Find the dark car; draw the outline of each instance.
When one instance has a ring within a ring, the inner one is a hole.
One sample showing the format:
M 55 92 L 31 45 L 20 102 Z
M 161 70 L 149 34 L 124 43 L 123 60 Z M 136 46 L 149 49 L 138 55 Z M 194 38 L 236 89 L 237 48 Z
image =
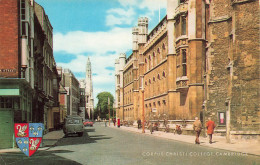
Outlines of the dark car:
M 63 132 L 64 132 L 66 138 L 69 134 L 78 134 L 78 136 L 82 136 L 84 131 L 83 120 L 80 116 L 67 116 L 64 120 Z
M 89 126 L 93 127 L 93 123 L 94 125 L 93 121 L 87 119 L 87 121 L 86 119 L 83 123 L 85 127 L 88 126 Z

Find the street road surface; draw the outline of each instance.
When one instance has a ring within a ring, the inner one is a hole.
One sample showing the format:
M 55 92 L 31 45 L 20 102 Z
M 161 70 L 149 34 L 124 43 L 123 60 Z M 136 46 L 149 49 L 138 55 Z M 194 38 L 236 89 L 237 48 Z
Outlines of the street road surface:
M 49 165 L 77 165 L 81 164 L 86 165 L 221 165 L 259 165 L 260 161 L 260 157 L 229 151 L 210 148 L 198 145 L 179 142 L 173 140 L 169 140 L 142 134 L 125 131 L 117 128 L 104 127 L 104 123 L 95 123 L 93 127 L 86 127 L 83 137 L 71 136 L 60 139 L 55 146 L 45 150 L 39 150 L 31 157 L 27 157 L 21 152 L 6 153 L 0 154 L 0 164 L 3 165 Z

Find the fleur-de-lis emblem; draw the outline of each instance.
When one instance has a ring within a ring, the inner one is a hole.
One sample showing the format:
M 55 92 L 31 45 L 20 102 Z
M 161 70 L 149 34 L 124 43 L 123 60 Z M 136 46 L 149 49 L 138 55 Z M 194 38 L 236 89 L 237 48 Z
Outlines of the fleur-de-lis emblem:
M 23 151 L 26 152 L 27 150 L 27 148 L 23 148 Z
M 24 140 L 24 144 L 28 144 L 28 141 L 26 140 Z
M 42 129 L 42 127 L 40 125 L 38 128 L 38 131 L 41 131 Z
M 34 129 L 34 127 L 31 126 L 30 129 L 31 133 Z
M 18 143 L 21 144 L 22 144 L 22 140 L 18 140 Z
M 36 136 L 38 135 L 38 132 L 36 131 L 32 133 Z

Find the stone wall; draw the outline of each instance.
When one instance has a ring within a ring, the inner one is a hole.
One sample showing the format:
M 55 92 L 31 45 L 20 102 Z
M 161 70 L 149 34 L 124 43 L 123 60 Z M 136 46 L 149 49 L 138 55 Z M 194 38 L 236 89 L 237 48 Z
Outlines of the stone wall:
M 255 139 L 259 138 L 260 133 L 259 90 L 259 7 L 259 0 L 251 1 L 233 1 L 233 3 L 226 1 L 215 1 L 210 4 L 210 14 L 209 29 L 208 33 L 209 39 L 207 55 L 207 96 L 205 112 L 206 117 L 212 117 L 218 125 L 220 120 L 218 114 L 220 112 L 224 112 L 226 115 L 227 125 L 220 126 L 219 124 L 216 131 L 230 133 L 230 138 L 233 139 L 249 138 Z M 226 8 L 221 7 L 222 5 Z
M 259 1 L 253 1 L 247 3 L 233 4 L 233 23 L 235 27 L 233 38 L 233 42 L 234 47 L 233 52 L 234 57 L 233 64 L 233 78 L 232 85 L 231 108 L 231 114 L 233 117 L 231 121 L 232 130 L 236 131 L 240 130 L 247 131 L 251 130 L 260 131 L 260 120 L 259 97 L 259 32 Z

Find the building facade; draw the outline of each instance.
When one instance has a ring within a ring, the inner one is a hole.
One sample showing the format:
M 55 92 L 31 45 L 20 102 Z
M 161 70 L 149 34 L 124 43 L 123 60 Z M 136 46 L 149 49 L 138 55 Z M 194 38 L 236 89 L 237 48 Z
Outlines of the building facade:
M 65 84 L 65 88 L 67 92 L 67 115 L 78 115 L 79 111 L 80 95 L 80 86 L 79 82 L 71 71 L 72 70 L 67 69 L 63 69 L 64 79 Z
M 56 65 L 53 57 L 52 40 L 52 28 L 47 16 L 45 13 L 43 8 L 32 0 L 5 0 L 0 2 L 0 16 L 1 20 L 0 29 L 1 34 L 0 55 L 0 123 L 0 130 L 2 130 L 0 134 L 0 148 L 7 148 L 14 147 L 15 145 L 13 130 L 14 123 L 27 122 L 41 122 L 45 124 L 45 131 L 53 127 L 54 123 L 53 117 L 51 114 L 48 118 L 48 113 L 52 110 L 54 106 L 58 107 L 57 94 L 58 96 L 57 86 L 59 79 L 56 69 Z M 40 12 L 41 17 L 38 16 Z
M 37 118 L 41 118 L 39 120 L 34 122 L 42 122 L 46 125 L 46 130 L 51 130 L 55 128 L 59 125 L 60 118 L 59 99 L 58 100 L 59 86 L 60 78 L 57 71 L 56 64 L 53 53 L 53 28 L 42 6 L 41 7 L 38 3 L 34 3 L 35 16 L 38 20 L 35 20 L 35 28 L 37 24 L 37 28 L 34 30 L 38 32 L 36 40 L 34 38 L 35 44 L 35 56 L 34 61 L 36 66 L 35 69 L 35 75 L 37 91 L 36 90 L 33 104 L 37 111 L 35 112 L 40 112 L 33 115 Z M 43 120 L 41 119 L 43 115 Z
M 86 88 L 86 84 L 84 79 L 79 81 L 80 83 L 80 96 L 79 111 L 79 116 L 80 116 L 84 119 L 88 118 L 87 117 L 86 106 L 86 91 L 85 93 Z
M 70 92 L 66 91 L 70 89 L 67 88 L 66 90 L 65 83 L 65 76 L 64 76 L 62 67 L 57 67 L 58 74 L 61 79 L 61 80 L 59 84 L 59 99 L 60 107 L 59 105 L 60 111 L 60 123 L 63 123 L 64 121 L 65 116 L 66 118 L 68 105 L 67 103 L 69 98 L 68 93 Z
M 255 0 L 241 1 L 229 1 L 185 0 L 178 1 L 172 0 L 167 0 L 167 14 L 155 28 L 148 35 L 148 18 L 138 18 L 138 26 L 133 28 L 133 52 L 127 59 L 121 55 L 115 62 L 116 84 L 116 101 L 117 117 L 123 120 L 136 122 L 136 120 L 141 119 L 144 111 L 145 120 L 161 123 L 164 119 L 168 120 L 172 128 L 177 124 L 181 124 L 184 130 L 188 131 L 192 130 L 192 123 L 197 115 L 205 126 L 208 117 L 212 117 L 217 124 L 216 132 L 227 136 L 227 142 L 231 139 L 251 138 L 259 140 L 259 104 L 257 100 L 259 99 L 259 82 L 257 76 L 259 72 L 259 66 L 257 62 L 259 51 L 258 47 L 259 39 L 255 36 L 259 36 L 259 20 L 256 20 L 255 15 L 259 15 L 258 6 L 259 1 Z M 255 10 L 248 9 L 253 7 Z

